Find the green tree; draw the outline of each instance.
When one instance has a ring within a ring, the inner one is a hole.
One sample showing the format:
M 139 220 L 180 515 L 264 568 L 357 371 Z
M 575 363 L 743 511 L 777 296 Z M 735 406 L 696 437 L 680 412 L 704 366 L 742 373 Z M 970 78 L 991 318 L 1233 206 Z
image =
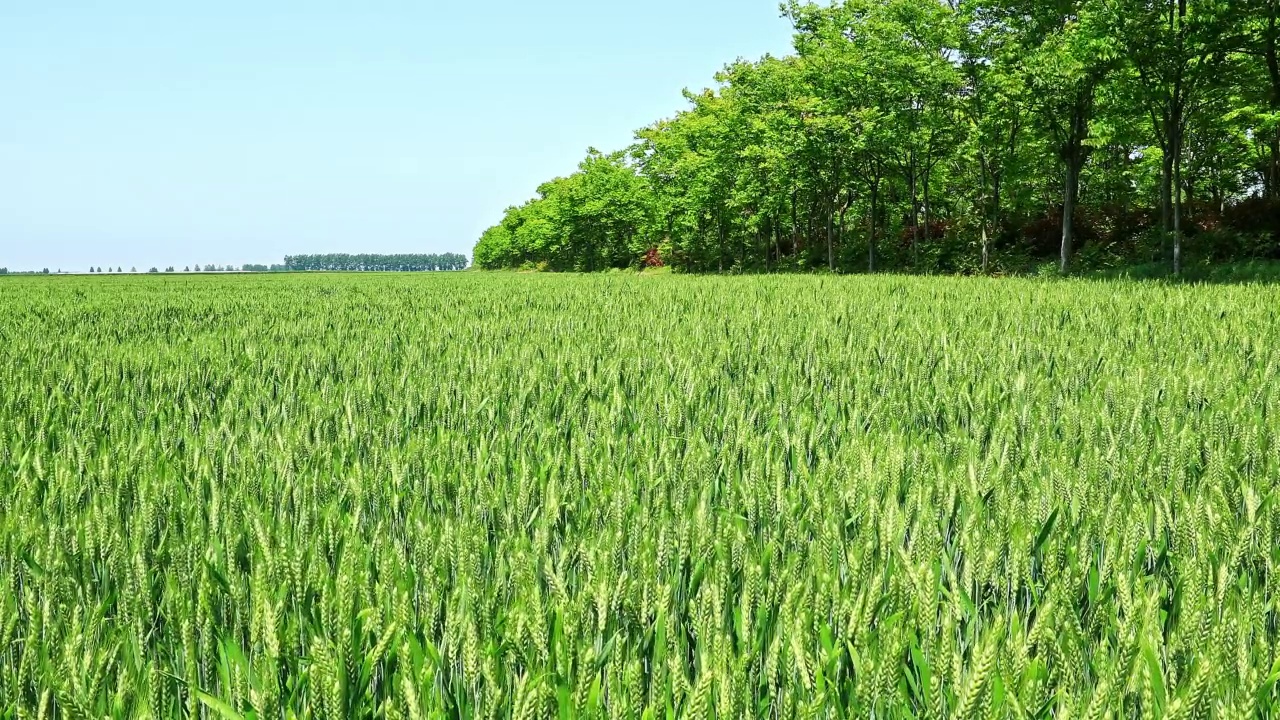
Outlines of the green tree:
M 1151 119 L 1151 126 L 1162 157 L 1161 195 L 1162 224 L 1165 231 L 1172 234 L 1172 264 L 1175 275 L 1181 272 L 1183 232 L 1183 186 L 1182 177 L 1188 129 L 1209 103 L 1239 39 L 1231 26 L 1238 16 L 1219 0 L 1129 0 L 1115 4 L 1114 12 L 1115 35 L 1132 67 L 1138 101 Z
M 1156 254 L 1151 241 L 1164 229 L 1173 240 L 1173 270 L 1183 265 L 1184 204 L 1221 216 L 1198 218 L 1196 227 L 1236 227 L 1226 220 L 1255 191 L 1280 200 L 1280 62 L 1277 58 L 1279 0 L 949 0 L 845 0 L 823 5 L 792 0 L 781 7 L 795 29 L 793 55 L 732 62 L 715 75 L 711 88 L 685 91 L 685 108 L 638 131 L 626 154 L 591 152 L 574 173 L 539 185 L 536 197 L 505 212 L 500 223 L 484 232 L 475 248 L 477 266 L 588 270 L 631 265 L 655 251 L 675 269 L 702 272 L 825 268 L 830 271 L 894 269 L 988 272 L 1054 259 L 1064 274 L 1084 249 L 1086 262 L 1140 261 Z M 1199 251 L 1206 257 L 1230 258 L 1277 251 L 1265 204 L 1249 223 L 1262 242 L 1206 234 Z

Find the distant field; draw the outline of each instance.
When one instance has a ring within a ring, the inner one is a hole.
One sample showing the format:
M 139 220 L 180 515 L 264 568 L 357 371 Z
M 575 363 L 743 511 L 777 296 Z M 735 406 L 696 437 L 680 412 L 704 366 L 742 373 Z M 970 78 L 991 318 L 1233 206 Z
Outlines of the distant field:
M 1280 287 L 893 278 L 467 275 L 259 275 L 0 278 L 0 717 L 426 717 L 1259 718 L 1279 715 L 1280 558 Z

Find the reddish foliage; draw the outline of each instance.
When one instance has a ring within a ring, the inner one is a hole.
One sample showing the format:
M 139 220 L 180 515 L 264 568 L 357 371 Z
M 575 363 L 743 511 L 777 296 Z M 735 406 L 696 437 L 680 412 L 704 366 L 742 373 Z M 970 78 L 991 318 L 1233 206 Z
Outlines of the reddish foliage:
M 1183 210 L 1183 228 L 1189 234 L 1196 234 L 1202 232 L 1215 232 L 1223 228 L 1224 216 L 1219 207 L 1209 203 L 1201 202 L 1192 202 L 1184 205 Z
M 1099 239 L 1122 243 L 1138 235 L 1158 221 L 1157 213 L 1148 208 L 1114 205 L 1106 205 L 1096 209 L 1081 209 L 1078 216 L 1080 221 L 1092 229 Z
M 1040 217 L 1029 221 L 1020 228 L 1019 233 L 1024 244 L 1034 254 L 1040 256 L 1052 256 L 1061 248 L 1062 236 L 1063 208 L 1057 207 Z M 1094 223 L 1096 219 L 1078 210 L 1074 216 L 1074 245 L 1078 249 L 1099 238 Z
M 1188 202 L 1183 206 L 1181 226 L 1185 237 L 1197 251 L 1223 260 L 1243 256 L 1280 256 L 1280 199 L 1251 198 L 1223 208 L 1208 202 Z M 1152 241 L 1146 231 L 1160 229 L 1162 221 L 1160 208 L 1112 206 L 1085 206 L 1078 208 L 1075 220 L 1075 249 L 1079 250 L 1095 243 L 1100 243 L 1121 254 L 1141 254 L 1152 249 L 1143 245 Z M 1060 206 L 1041 216 L 1012 224 L 1009 229 L 1016 241 L 1034 255 L 1046 257 L 1056 254 L 1060 246 L 1062 213 Z
M 900 233 L 899 240 L 902 247 L 910 247 L 915 237 L 919 243 L 924 244 L 926 240 L 930 243 L 936 243 L 946 238 L 952 229 L 953 221 L 945 219 L 932 219 L 927 228 L 922 219 L 918 228 L 914 233 L 910 225 L 905 226 Z
M 656 247 L 652 247 L 646 251 L 643 261 L 644 268 L 654 268 L 663 267 L 664 263 Z
M 1222 224 L 1233 231 L 1246 234 L 1257 235 L 1269 234 L 1273 236 L 1280 236 L 1280 198 L 1250 197 L 1227 207 L 1222 216 Z

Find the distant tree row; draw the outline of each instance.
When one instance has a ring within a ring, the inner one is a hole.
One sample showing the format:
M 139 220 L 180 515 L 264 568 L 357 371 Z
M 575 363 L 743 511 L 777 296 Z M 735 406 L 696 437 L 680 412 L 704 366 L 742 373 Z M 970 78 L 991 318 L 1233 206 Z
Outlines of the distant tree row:
M 182 273 L 285 273 L 303 270 L 341 270 L 345 272 L 421 272 L 425 270 L 466 270 L 467 256 L 446 252 L 442 255 L 292 255 L 284 259 L 284 264 L 271 264 L 247 263 L 238 267 L 231 264 L 219 265 L 208 263 L 183 266 Z M 113 269 L 90 266 L 89 273 L 124 273 L 123 265 Z M 179 272 L 170 264 L 163 272 L 168 273 Z M 152 268 L 146 273 L 160 273 L 160 268 Z M 130 268 L 129 272 L 136 273 L 138 268 Z M 0 270 L 1 275 L 9 270 Z
M 404 254 L 390 255 L 368 254 L 322 254 L 287 256 L 282 264 L 243 264 L 237 269 L 236 265 L 198 264 L 185 266 L 181 272 L 286 272 L 301 271 L 390 272 L 453 271 L 466 269 L 468 262 L 466 255 L 454 253 L 437 254 Z M 88 273 L 125 273 L 123 266 L 111 267 L 89 266 Z M 47 268 L 40 271 L 11 271 L 7 268 L 0 268 L 0 275 L 11 274 L 51 274 Z M 167 273 L 178 272 L 174 266 L 168 266 L 162 272 Z M 156 274 L 161 272 L 158 267 L 151 267 L 146 273 Z M 133 273 L 139 272 L 133 266 L 128 272 Z
M 225 266 L 212 264 L 207 264 L 203 266 L 197 264 L 193 266 L 185 266 L 183 272 L 201 271 L 214 272 L 236 272 L 236 267 L 229 264 Z M 243 271 L 264 271 L 284 270 L 284 265 L 273 265 L 269 267 L 264 265 L 243 265 Z M 124 273 L 125 271 L 121 265 L 113 270 L 110 266 L 104 268 L 100 266 L 90 266 L 88 273 Z M 158 267 L 154 266 L 148 269 L 147 274 L 157 274 L 162 272 Z M 174 266 L 168 266 L 162 271 L 166 273 L 178 272 Z M 131 267 L 128 272 L 133 273 L 138 272 L 136 267 Z
M 592 151 L 573 175 L 548 181 L 480 238 L 473 255 L 476 266 L 590 270 L 660 263 L 691 271 L 740 271 L 827 268 L 833 271 L 996 272 L 1055 263 L 1059 268 L 1161 263 L 1176 274 L 1184 265 L 1254 258 L 1280 259 L 1280 0 L 842 0 L 814 3 L 791 0 L 781 5 L 794 30 L 793 54 L 732 63 L 717 74 L 714 88 L 686 94 L 686 109 L 639 131 L 632 146 L 614 154 Z
M 396 254 L 392 255 L 370 254 L 343 254 L 330 254 L 295 255 L 285 257 L 285 269 L 293 271 L 369 271 L 380 272 L 454 271 L 467 269 L 467 259 L 465 255 L 454 253 L 432 254 Z

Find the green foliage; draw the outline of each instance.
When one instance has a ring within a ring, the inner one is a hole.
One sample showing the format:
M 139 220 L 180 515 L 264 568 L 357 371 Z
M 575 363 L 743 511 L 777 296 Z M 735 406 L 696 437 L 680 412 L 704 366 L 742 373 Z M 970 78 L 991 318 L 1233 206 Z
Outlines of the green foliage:
M 605 155 L 592 149 L 575 174 L 548 182 L 538 189 L 538 198 L 518 207 L 508 208 L 501 224 L 486 231 L 474 249 L 475 263 L 482 268 L 493 269 L 522 267 L 528 264 L 545 263 L 549 269 L 560 270 L 594 271 L 635 266 L 651 244 L 652 222 L 652 205 L 647 186 L 623 154 Z
M 1048 718 L 1267 718 L 1279 714 L 1280 442 L 1274 428 L 1280 408 L 1280 291 L 1273 287 L 896 277 L 698 277 L 623 273 L 568 277 L 462 273 L 425 276 L 281 274 L 11 282 L 0 293 L 0 538 L 0 717 L 375 718 Z
M 421 271 L 453 271 L 467 269 L 467 258 L 463 255 L 454 253 L 432 254 L 397 254 L 393 255 L 336 253 L 332 254 L 285 256 L 283 266 L 270 266 L 267 270 L 314 271 L 400 271 L 404 272 Z
M 1060 271 L 1101 269 L 1092 262 L 1139 264 L 1158 259 L 1177 269 L 1204 259 L 1280 258 L 1280 226 L 1267 225 L 1258 242 L 1240 242 L 1240 232 L 1195 237 L 1231 222 L 1254 197 L 1280 209 L 1280 4 L 1275 0 L 1054 0 L 842 0 L 827 5 L 791 0 L 780 8 L 795 30 L 793 55 L 729 63 L 708 90 L 685 92 L 687 108 L 641 130 L 626 153 L 607 157 L 593 150 L 576 174 L 542 185 L 535 200 L 509 210 L 501 223 L 483 234 L 474 251 L 478 267 L 596 270 L 637 265 L 654 253 L 678 270 L 724 272 L 826 268 L 831 271 L 998 272 L 1011 265 L 1032 268 L 1055 256 Z M 1160 235 L 1153 259 L 1138 238 L 1152 229 Z

